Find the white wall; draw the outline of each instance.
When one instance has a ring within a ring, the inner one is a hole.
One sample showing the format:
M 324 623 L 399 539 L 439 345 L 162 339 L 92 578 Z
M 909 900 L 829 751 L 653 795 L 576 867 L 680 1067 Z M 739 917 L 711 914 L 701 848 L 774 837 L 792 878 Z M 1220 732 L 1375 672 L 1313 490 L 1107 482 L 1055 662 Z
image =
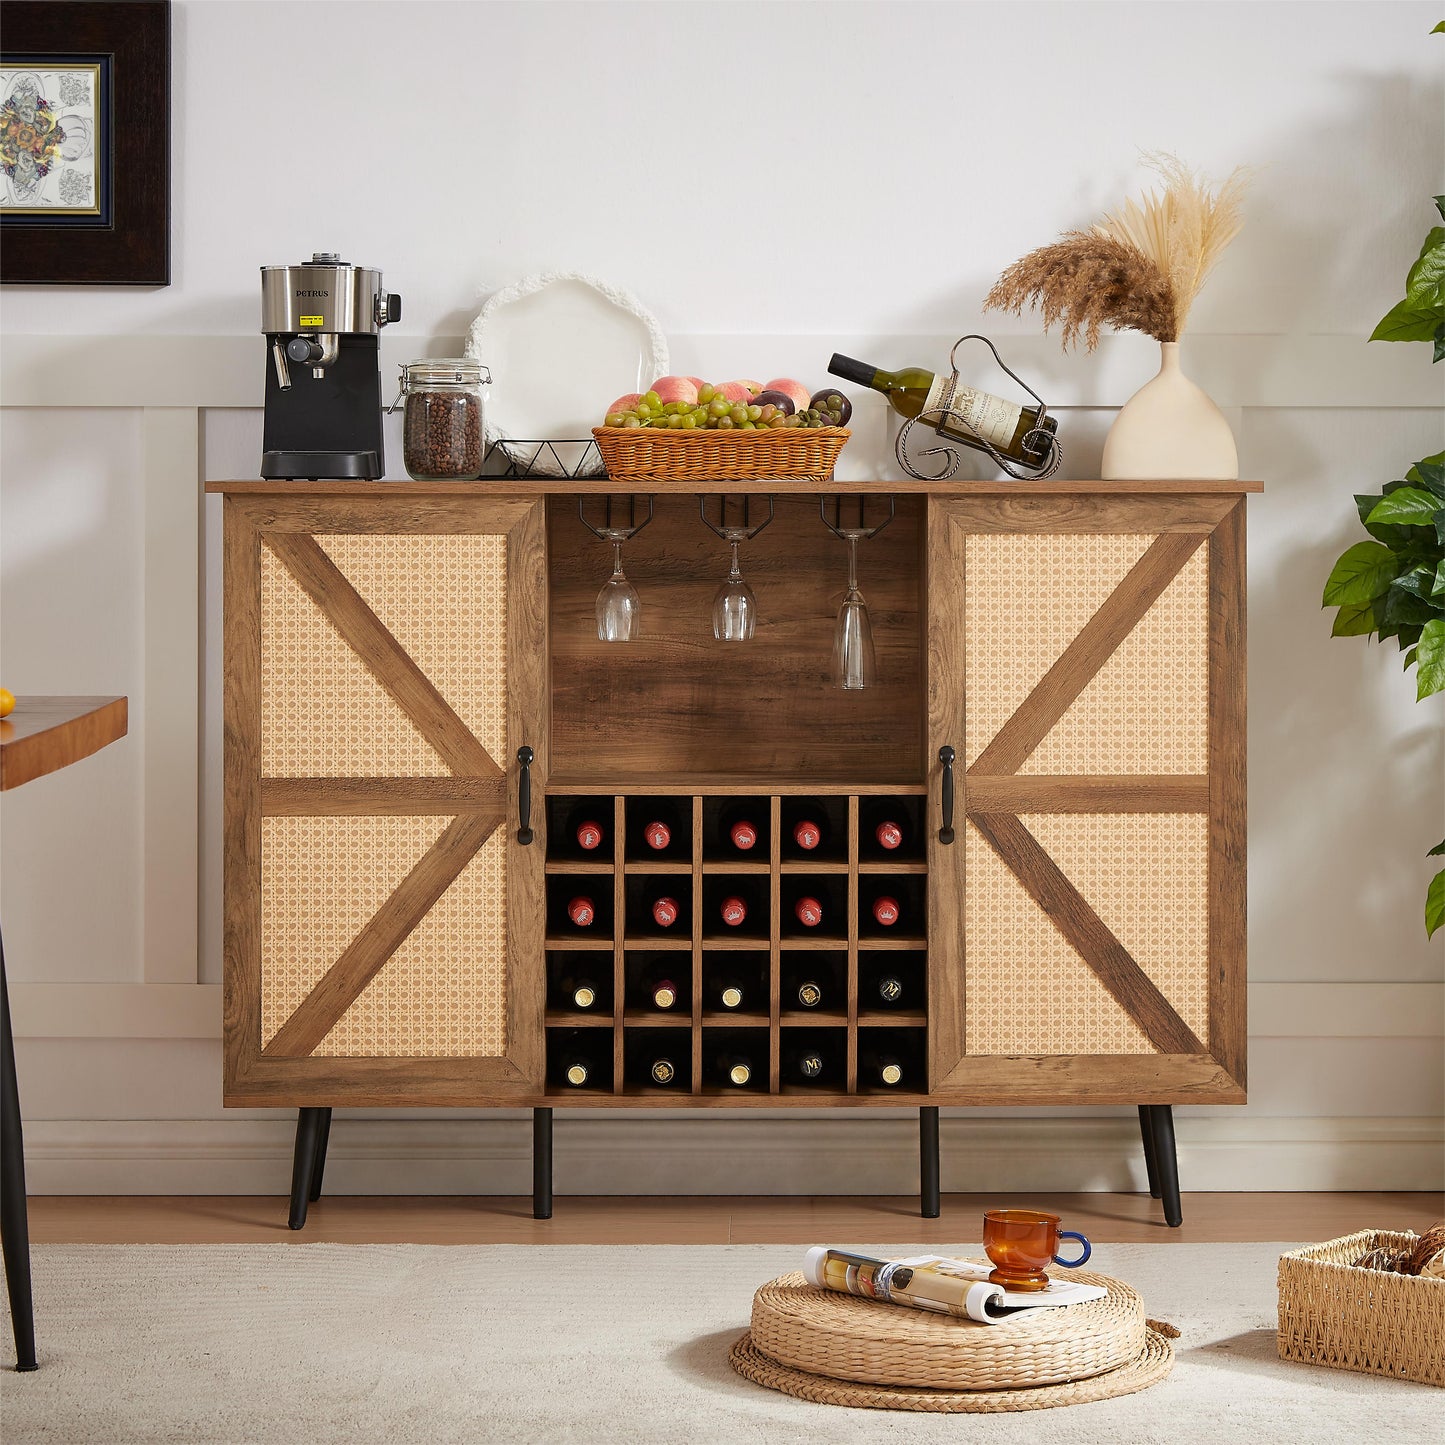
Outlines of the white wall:
M 34 1190 L 284 1189 L 287 1122 L 219 1109 L 218 595 L 213 501 L 197 505 L 194 480 L 254 471 L 262 374 L 255 268 L 331 248 L 384 269 L 407 317 L 384 347 L 386 362 L 452 349 L 487 291 L 533 269 L 575 267 L 630 286 L 658 312 L 684 370 L 818 374 L 835 344 L 889 363 L 939 364 L 952 336 L 982 327 L 1062 411 L 1071 475 L 1094 475 L 1110 412 L 1151 372 L 1150 344 L 1134 336 L 1105 342 L 1096 357 L 1063 358 L 1030 318 L 981 317 L 978 303 L 1000 267 L 1139 185 L 1138 149 L 1167 147 L 1218 174 L 1243 161 L 1259 168 L 1244 230 L 1194 312 L 1188 364 L 1235 424 L 1244 472 L 1268 483 L 1250 506 L 1251 1092 L 1245 1109 L 1179 1110 L 1182 1167 L 1192 1188 L 1439 1187 L 1444 1066 L 1441 947 L 1426 944 L 1419 914 L 1445 795 L 1440 699 L 1418 707 L 1394 649 L 1330 639 L 1317 594 L 1334 555 L 1357 536 L 1351 499 L 1441 445 L 1440 389 L 1424 348 L 1362 343 L 1398 291 L 1445 184 L 1441 121 L 1445 52 L 1432 3 L 1280 4 L 233 4 L 175 5 L 173 285 L 163 290 L 9 287 L 3 292 L 0 675 L 15 692 L 123 690 L 132 698 L 131 738 L 77 769 L 5 797 L 1 887 Z M 559 1188 L 910 1189 L 911 1128 L 905 1120 L 850 1121 L 849 1174 L 828 1161 L 825 1123 L 756 1120 L 580 1119 L 559 1126 Z M 341 1189 L 523 1189 L 524 1120 L 455 1117 L 346 1119 L 327 1178 Z M 1023 1127 L 958 1112 L 947 1124 L 946 1187 L 1125 1186 L 1141 1169 L 1126 1111 L 1061 1111 Z M 880 409 L 862 406 L 847 463 L 858 474 L 895 474 Z M 716 1139 L 729 1163 L 718 1178 L 696 1143 Z

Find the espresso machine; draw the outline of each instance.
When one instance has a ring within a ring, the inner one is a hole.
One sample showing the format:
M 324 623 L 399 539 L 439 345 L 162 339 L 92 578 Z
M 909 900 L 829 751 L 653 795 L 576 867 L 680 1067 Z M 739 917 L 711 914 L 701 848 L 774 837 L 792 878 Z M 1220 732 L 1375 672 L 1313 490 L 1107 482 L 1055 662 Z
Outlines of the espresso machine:
M 305 265 L 262 267 L 262 329 L 270 343 L 270 361 L 267 367 L 261 476 L 268 479 L 379 478 L 384 474 L 379 337 L 381 327 L 401 319 L 401 296 L 383 291 L 381 270 L 344 263 L 338 254 L 317 252 Z

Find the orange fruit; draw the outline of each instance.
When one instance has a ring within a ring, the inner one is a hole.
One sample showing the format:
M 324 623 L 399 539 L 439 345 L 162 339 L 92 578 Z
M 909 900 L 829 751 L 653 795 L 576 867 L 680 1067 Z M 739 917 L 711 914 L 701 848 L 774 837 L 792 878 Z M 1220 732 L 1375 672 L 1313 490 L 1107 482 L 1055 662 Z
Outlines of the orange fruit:
M 0 718 L 8 716 L 13 710 L 16 701 L 14 695 L 7 689 L 0 687 Z

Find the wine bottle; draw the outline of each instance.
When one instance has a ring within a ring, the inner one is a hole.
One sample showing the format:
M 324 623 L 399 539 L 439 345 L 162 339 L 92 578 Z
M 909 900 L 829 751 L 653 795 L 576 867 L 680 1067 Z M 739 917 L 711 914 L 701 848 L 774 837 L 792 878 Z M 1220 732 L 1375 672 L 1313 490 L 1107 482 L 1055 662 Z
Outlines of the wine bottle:
M 811 1009 L 821 1005 L 823 998 L 823 990 L 819 983 L 811 979 L 807 979 L 799 983 L 796 992 L 797 1002 L 801 1007 Z
M 796 902 L 794 906 L 795 917 L 807 928 L 816 928 L 823 922 L 824 914 L 823 904 L 817 899 L 811 896 L 801 896 Z
M 885 927 L 891 927 L 898 922 L 901 912 L 900 906 L 896 898 L 888 895 L 880 895 L 873 900 L 871 907 L 872 916 L 879 925 Z
M 806 1048 L 790 1051 L 785 1072 L 805 1082 L 815 1082 L 824 1074 L 825 1061 L 818 1049 Z
M 861 1071 L 871 1083 L 892 1087 L 898 1085 L 903 1079 L 903 1066 L 896 1056 L 885 1053 L 870 1053 L 861 1060 Z
M 588 1083 L 590 1076 L 590 1066 L 587 1060 L 579 1056 L 573 1056 L 562 1060 L 562 1077 L 567 1084 L 572 1087 L 583 1087 Z
M 895 975 L 885 973 L 878 978 L 877 991 L 880 1001 L 888 1006 L 895 1006 L 903 1000 L 904 990 L 901 979 Z
M 741 926 L 746 920 L 748 911 L 746 902 L 740 897 L 733 895 L 729 895 L 723 899 L 720 905 L 720 914 L 725 925 L 735 928 Z
M 598 999 L 598 989 L 592 980 L 580 977 L 564 979 L 560 984 L 560 994 L 573 1007 L 580 1010 L 592 1009 Z
M 1036 433 L 1040 427 L 1052 437 L 1057 431 L 1057 420 L 1051 416 L 1040 417 L 1040 407 L 1019 405 L 977 389 L 958 385 L 954 390 L 948 413 L 943 412 L 943 394 L 952 373 L 934 373 L 921 368 L 909 368 L 892 373 L 835 353 L 828 366 L 829 373 L 881 392 L 896 412 L 907 418 L 921 417 L 944 435 L 967 446 L 986 452 L 985 441 L 1000 453 L 1035 467 L 1043 462 L 1051 449 Z
M 716 996 L 719 1006 L 728 1010 L 737 1010 L 741 1008 L 746 995 L 741 981 L 734 977 L 724 977 L 717 981 Z
M 909 830 L 899 811 L 895 807 L 874 805 L 864 812 L 862 833 L 864 838 L 881 849 L 891 852 L 901 849 L 908 841 Z
M 736 1087 L 747 1087 L 753 1076 L 753 1070 L 751 1061 L 746 1054 L 730 1053 L 719 1056 L 717 1061 L 718 1073 L 723 1081 Z
M 573 925 L 579 928 L 591 927 L 596 918 L 596 909 L 591 897 L 584 895 L 576 895 L 567 902 L 567 914 Z
M 573 808 L 568 820 L 567 832 L 582 850 L 590 852 L 598 849 L 604 840 L 605 833 L 599 818 L 599 811 L 592 803 Z
M 654 969 L 649 974 L 645 983 L 647 994 L 655 1008 L 662 1010 L 669 1010 L 675 1007 L 679 999 L 679 989 L 670 976 L 659 969 Z
M 658 928 L 669 929 L 677 923 L 682 911 L 677 899 L 663 887 L 657 887 L 649 895 L 648 910 L 653 922 Z
M 720 818 L 720 834 L 724 848 L 741 852 L 750 852 L 757 846 L 760 836 L 760 828 L 751 815 L 752 809 L 739 805 L 735 805 L 724 810 Z
M 672 1085 L 675 1081 L 677 1076 L 676 1067 L 670 1058 L 659 1057 L 652 1062 L 649 1069 L 649 1075 L 653 1083 L 662 1086 Z
M 826 817 L 821 814 L 808 811 L 796 817 L 792 823 L 791 835 L 794 845 L 802 851 L 811 852 L 826 844 L 830 830 Z
M 643 838 L 647 845 L 655 851 L 665 851 L 671 843 L 672 833 L 668 823 L 660 818 L 656 818 L 649 821 L 644 827 L 642 833 Z

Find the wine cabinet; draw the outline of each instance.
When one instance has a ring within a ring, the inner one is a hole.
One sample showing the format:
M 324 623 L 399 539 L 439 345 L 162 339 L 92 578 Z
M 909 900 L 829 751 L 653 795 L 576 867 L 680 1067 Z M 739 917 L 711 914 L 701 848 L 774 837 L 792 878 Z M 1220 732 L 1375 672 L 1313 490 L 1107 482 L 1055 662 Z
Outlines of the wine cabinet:
M 225 499 L 226 1104 L 303 1108 L 292 1221 L 301 1216 L 332 1106 L 529 1106 L 537 1111 L 538 1201 L 550 1198 L 550 1120 L 555 1107 L 919 1107 L 926 1197 L 937 1190 L 937 1107 L 1138 1104 L 1151 1180 L 1178 1219 L 1170 1105 L 1242 1102 L 1245 1096 L 1244 507 L 1253 482 L 829 483 L 828 493 L 889 520 L 857 550 L 877 656 L 877 686 L 840 691 L 830 655 L 847 554 L 823 520 L 837 510 L 813 485 L 744 481 L 729 492 L 770 495 L 772 521 L 742 546 L 742 568 L 757 597 L 757 632 L 743 643 L 713 637 L 710 604 L 729 561 L 690 484 L 649 483 L 648 523 L 628 544 L 627 571 L 642 608 L 632 641 L 601 641 L 595 607 L 611 558 L 577 512 L 617 488 L 603 479 L 502 479 L 488 483 L 216 482 Z

